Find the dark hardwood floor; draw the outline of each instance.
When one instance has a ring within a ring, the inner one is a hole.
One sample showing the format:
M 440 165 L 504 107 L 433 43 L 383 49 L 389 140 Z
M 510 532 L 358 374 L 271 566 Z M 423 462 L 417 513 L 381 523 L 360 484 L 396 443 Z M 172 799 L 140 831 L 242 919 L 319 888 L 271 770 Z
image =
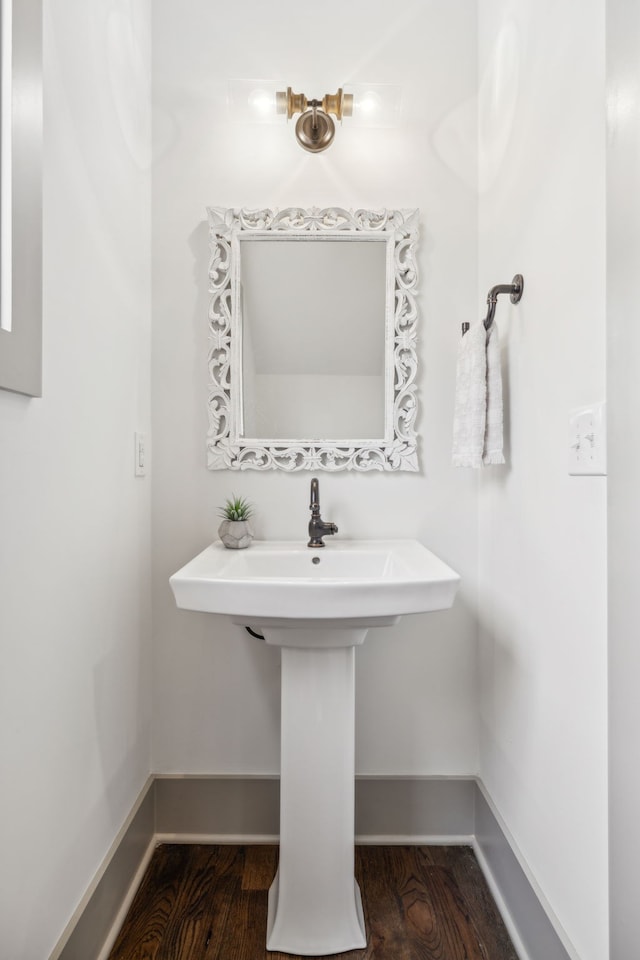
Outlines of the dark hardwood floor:
M 190 845 L 162 845 L 157 848 L 108 960 L 291 960 L 291 955 L 266 951 L 267 893 L 277 866 L 277 846 Z M 357 846 L 355 859 L 356 875 L 361 888 L 368 938 L 367 948 L 337 955 L 346 960 L 518 960 L 471 848 L 462 846 Z

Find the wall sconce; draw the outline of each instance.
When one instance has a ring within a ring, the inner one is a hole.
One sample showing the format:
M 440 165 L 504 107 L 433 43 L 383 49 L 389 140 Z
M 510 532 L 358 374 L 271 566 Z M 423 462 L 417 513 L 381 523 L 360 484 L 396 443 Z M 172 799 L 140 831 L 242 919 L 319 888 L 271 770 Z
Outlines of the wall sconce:
M 353 94 L 344 94 L 342 87 L 333 95 L 326 94 L 321 100 L 316 99 L 308 100 L 304 94 L 295 94 L 289 86 L 286 91 L 276 92 L 276 112 L 290 119 L 297 113 L 301 113 L 294 128 L 297 142 L 306 150 L 313 153 L 321 152 L 329 147 L 335 137 L 335 124 L 331 115 L 335 116 L 338 120 L 351 116 L 353 111 Z
M 305 94 L 295 92 L 282 81 L 237 79 L 227 81 L 227 93 L 230 116 L 238 123 L 263 123 L 286 122 L 299 114 L 295 127 L 296 139 L 304 149 L 312 153 L 318 153 L 328 149 L 335 136 L 335 119 L 351 118 L 348 124 L 357 127 L 394 127 L 399 123 L 402 89 L 399 85 L 389 84 L 350 83 L 333 94 L 327 94 L 321 99 L 308 99 Z

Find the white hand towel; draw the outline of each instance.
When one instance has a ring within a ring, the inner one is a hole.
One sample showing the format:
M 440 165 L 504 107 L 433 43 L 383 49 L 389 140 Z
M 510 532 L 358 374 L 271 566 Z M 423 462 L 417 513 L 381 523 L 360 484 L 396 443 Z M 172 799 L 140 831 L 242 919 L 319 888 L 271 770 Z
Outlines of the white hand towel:
M 502 392 L 498 333 L 493 324 L 488 334 L 482 321 L 472 325 L 467 333 L 461 339 L 457 361 L 453 437 L 453 449 L 452 462 L 454 466 L 480 467 L 482 463 L 489 464 L 504 463 L 502 452 Z
M 495 322 L 488 331 L 487 340 L 487 382 L 486 421 L 483 454 L 483 464 L 488 465 L 505 463 L 503 452 L 503 413 L 502 384 L 499 337 Z

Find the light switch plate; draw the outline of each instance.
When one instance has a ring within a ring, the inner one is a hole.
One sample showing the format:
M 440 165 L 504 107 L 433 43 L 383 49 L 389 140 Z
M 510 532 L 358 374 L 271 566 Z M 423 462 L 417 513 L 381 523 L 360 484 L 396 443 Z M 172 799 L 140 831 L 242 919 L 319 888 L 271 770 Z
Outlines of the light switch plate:
M 569 474 L 575 476 L 579 475 L 606 476 L 607 470 L 606 451 L 606 402 L 598 402 L 571 411 L 569 417 Z
M 146 476 L 147 466 L 147 439 L 145 434 L 140 432 L 135 432 L 135 448 L 134 455 L 135 457 L 134 466 L 135 477 L 142 477 Z

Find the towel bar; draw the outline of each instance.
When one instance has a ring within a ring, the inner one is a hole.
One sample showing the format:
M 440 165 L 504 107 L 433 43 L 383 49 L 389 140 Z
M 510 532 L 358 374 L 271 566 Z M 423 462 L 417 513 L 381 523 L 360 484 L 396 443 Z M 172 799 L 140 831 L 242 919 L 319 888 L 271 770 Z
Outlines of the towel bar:
M 511 303 L 515 304 L 519 302 L 522 297 L 524 285 L 524 280 L 522 274 L 516 274 L 510 284 L 501 284 L 493 286 L 490 290 L 487 297 L 488 310 L 484 323 L 485 329 L 488 331 L 493 323 L 497 301 L 500 294 L 509 294 Z M 462 322 L 462 336 L 466 333 L 471 325 L 467 322 Z

